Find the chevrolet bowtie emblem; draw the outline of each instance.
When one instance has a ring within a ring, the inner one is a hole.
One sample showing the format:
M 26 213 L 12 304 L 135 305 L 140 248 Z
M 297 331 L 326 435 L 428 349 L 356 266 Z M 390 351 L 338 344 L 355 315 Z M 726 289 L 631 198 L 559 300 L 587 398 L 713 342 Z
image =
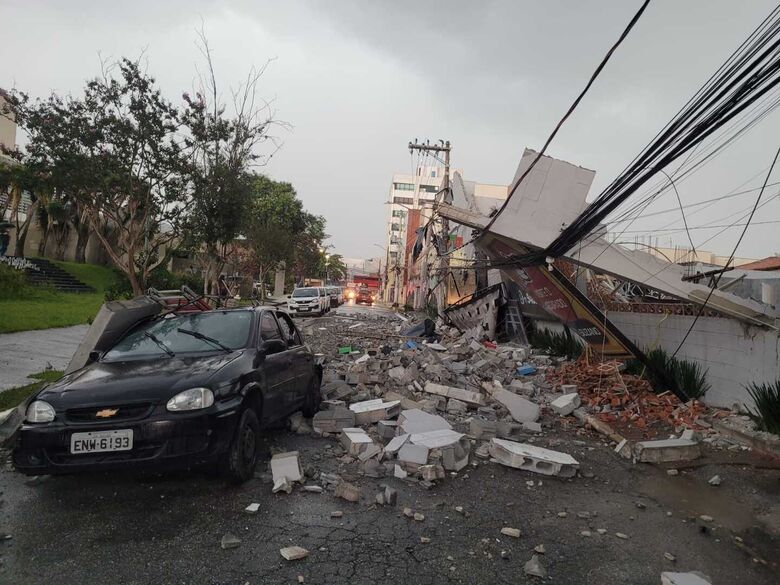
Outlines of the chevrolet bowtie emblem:
M 109 408 L 97 411 L 95 416 L 101 418 L 108 418 L 113 416 L 117 414 L 118 410 L 119 409 L 112 409 Z

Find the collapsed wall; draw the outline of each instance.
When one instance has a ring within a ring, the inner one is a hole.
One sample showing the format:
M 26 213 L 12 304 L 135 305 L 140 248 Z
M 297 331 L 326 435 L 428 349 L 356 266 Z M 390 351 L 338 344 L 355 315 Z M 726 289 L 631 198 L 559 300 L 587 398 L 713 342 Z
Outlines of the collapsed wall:
M 712 386 L 702 400 L 709 405 L 729 408 L 736 403 L 753 404 L 744 386 L 751 381 L 759 383 L 780 379 L 780 336 L 776 330 L 753 326 L 728 318 L 701 316 L 676 357 L 699 363 L 707 372 L 707 380 Z M 609 311 L 609 318 L 637 347 L 650 349 L 658 347 L 671 354 L 675 351 L 690 327 L 695 317 L 688 315 L 661 314 Z

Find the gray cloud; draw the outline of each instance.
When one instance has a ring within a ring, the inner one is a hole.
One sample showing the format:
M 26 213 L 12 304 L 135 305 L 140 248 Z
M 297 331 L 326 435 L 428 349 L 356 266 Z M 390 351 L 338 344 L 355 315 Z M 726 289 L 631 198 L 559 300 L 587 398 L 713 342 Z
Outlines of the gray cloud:
M 98 71 L 97 51 L 110 55 L 136 55 L 145 48 L 150 68 L 172 100 L 192 85 L 198 56 L 194 50 L 195 30 L 203 19 L 216 55 L 219 76 L 225 85 L 239 82 L 249 66 L 277 56 L 262 82 L 264 95 L 275 100 L 278 116 L 295 126 L 292 132 L 281 134 L 286 144 L 264 171 L 295 184 L 307 207 L 326 216 L 336 249 L 346 256 L 374 256 L 381 253 L 373 244 L 384 242 L 385 201 L 392 173 L 411 166 L 405 145 L 410 138 L 448 138 L 454 143 L 453 162 L 472 180 L 496 183 L 509 182 L 524 146 L 539 147 L 640 3 L 613 0 L 569 2 L 464 1 L 431 2 L 397 1 L 166 1 L 142 0 L 129 5 L 103 2 L 20 2 L 6 0 L 0 8 L 0 37 L 12 55 L 0 61 L 0 86 L 15 85 L 36 94 L 79 90 L 84 80 Z M 737 5 L 728 0 L 654 3 L 614 57 L 592 91 L 552 145 L 550 154 L 597 170 L 596 190 L 607 184 L 774 6 L 769 0 Z M 680 186 L 683 198 L 691 203 L 728 191 L 770 164 L 778 119 L 774 116 L 694 178 Z M 759 256 L 774 252 L 771 226 L 757 226 L 743 243 L 740 254 Z M 693 216 L 700 224 L 733 213 L 751 202 L 731 199 Z M 738 235 L 732 230 L 705 245 L 726 254 Z M 653 229 L 678 216 L 637 221 L 636 228 Z M 767 217 L 779 218 L 780 201 L 765 206 Z M 685 243 L 685 235 L 675 234 L 672 242 Z M 714 232 L 701 232 L 701 242 Z

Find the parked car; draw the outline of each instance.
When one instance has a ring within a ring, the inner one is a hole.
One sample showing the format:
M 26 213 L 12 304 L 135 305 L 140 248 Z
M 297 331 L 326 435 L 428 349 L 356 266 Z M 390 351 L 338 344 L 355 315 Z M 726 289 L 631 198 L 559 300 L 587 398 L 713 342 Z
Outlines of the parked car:
M 288 314 L 267 308 L 247 308 L 169 315 L 139 324 L 102 355 L 92 354 L 88 365 L 43 388 L 26 402 L 26 415 L 17 437 L 12 456 L 14 466 L 24 474 L 37 475 L 113 469 L 166 469 L 206 465 L 218 467 L 229 478 L 238 483 L 252 478 L 258 455 L 260 430 L 302 409 L 307 417 L 318 411 L 322 371 Z
M 330 310 L 330 298 L 323 287 L 303 287 L 294 289 L 288 300 L 287 308 L 290 315 L 297 315 L 304 314 L 321 316 Z

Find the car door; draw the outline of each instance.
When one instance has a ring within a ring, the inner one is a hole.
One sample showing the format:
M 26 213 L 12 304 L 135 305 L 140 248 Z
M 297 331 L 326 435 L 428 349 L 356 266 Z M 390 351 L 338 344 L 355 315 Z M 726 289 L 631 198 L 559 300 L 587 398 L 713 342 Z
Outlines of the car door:
M 301 405 L 305 399 L 313 372 L 313 357 L 310 351 L 303 345 L 302 340 L 293 323 L 289 316 L 281 312 L 277 312 L 277 318 L 284 337 L 287 342 L 295 376 L 295 390 Z
M 266 422 L 280 419 L 289 414 L 297 401 L 296 392 L 296 384 L 291 355 L 282 334 L 274 314 L 270 311 L 263 311 L 260 316 L 260 343 L 269 342 L 280 342 L 276 350 L 272 350 L 266 353 L 265 358 L 259 367 L 264 383 L 262 419 Z

